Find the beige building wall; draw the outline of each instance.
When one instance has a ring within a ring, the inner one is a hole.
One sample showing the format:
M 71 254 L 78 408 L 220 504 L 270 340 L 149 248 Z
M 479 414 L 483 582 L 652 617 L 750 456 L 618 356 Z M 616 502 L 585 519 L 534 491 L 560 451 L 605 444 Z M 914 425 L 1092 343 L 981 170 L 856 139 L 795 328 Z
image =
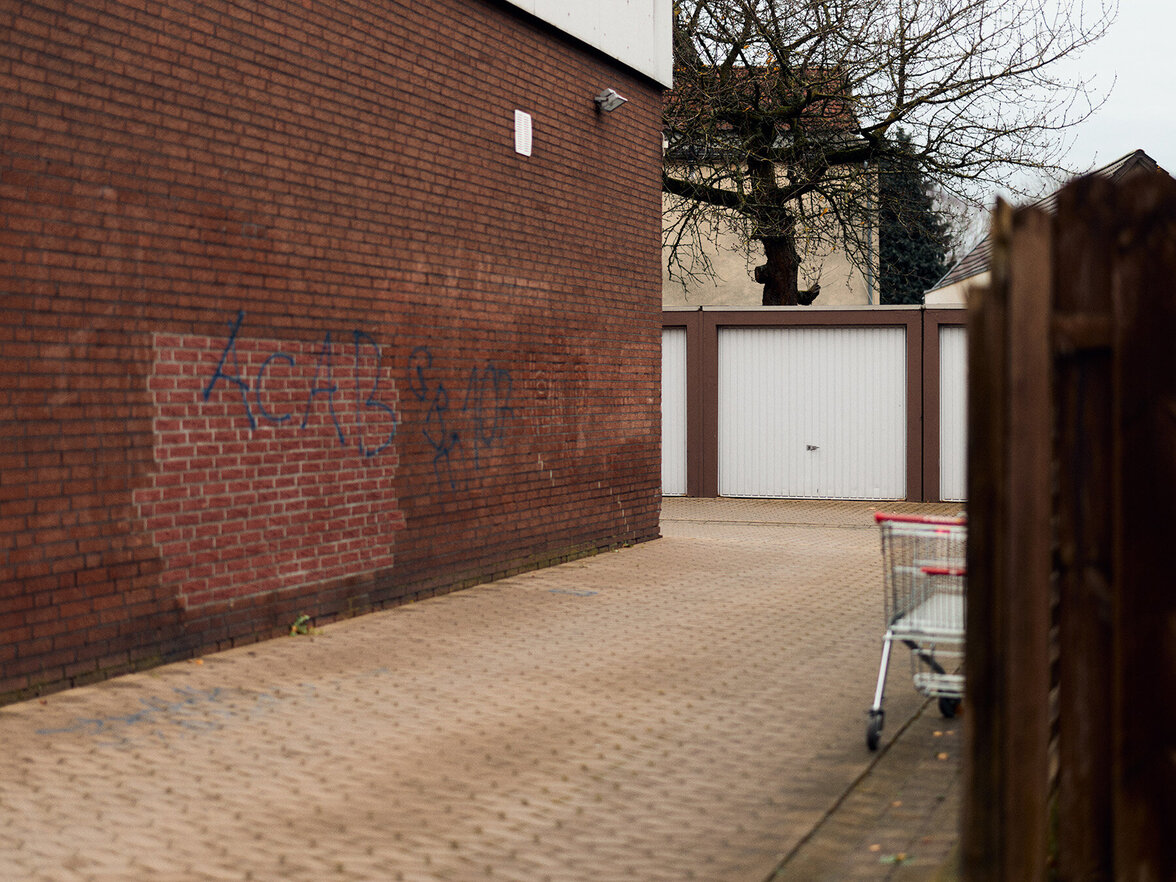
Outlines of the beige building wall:
M 969 292 L 974 288 L 985 288 L 989 285 L 991 273 L 986 270 L 971 276 L 960 280 L 952 284 L 927 292 L 924 296 L 925 306 L 967 306 Z
M 700 277 L 684 283 L 670 278 L 669 269 L 670 248 L 663 246 L 663 304 L 664 308 L 710 306 L 760 306 L 762 302 L 762 286 L 753 279 L 754 266 L 764 262 L 762 247 L 753 242 L 753 257 L 749 260 L 745 244 L 729 229 L 721 229 L 712 224 L 708 226 L 696 247 L 704 249 L 712 264 L 713 278 Z M 873 267 L 868 274 L 857 268 L 843 251 L 835 248 L 803 256 L 797 285 L 803 290 L 819 282 L 822 291 L 812 305 L 819 307 L 875 305 L 878 301 L 877 286 L 877 233 L 875 229 L 871 234 Z M 663 209 L 668 198 L 663 195 Z

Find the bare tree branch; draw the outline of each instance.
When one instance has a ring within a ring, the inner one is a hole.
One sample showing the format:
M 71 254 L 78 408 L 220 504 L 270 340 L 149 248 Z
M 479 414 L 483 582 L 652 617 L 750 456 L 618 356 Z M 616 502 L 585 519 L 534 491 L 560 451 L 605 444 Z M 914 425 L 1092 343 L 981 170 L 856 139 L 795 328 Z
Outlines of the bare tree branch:
M 937 190 L 976 205 L 995 188 L 1008 189 L 1017 168 L 1065 175 L 1060 163 L 1066 131 L 1089 116 L 1104 101 L 1082 81 L 1068 81 L 1056 73 L 1058 61 L 1075 56 L 1105 33 L 1117 11 L 1117 0 L 679 0 L 675 8 L 676 87 L 665 100 L 666 164 L 662 187 L 677 198 L 666 226 L 679 230 L 665 241 L 670 250 L 691 239 L 680 229 L 684 223 L 724 224 L 740 232 L 749 249 L 785 236 L 800 254 L 844 241 L 852 252 L 861 242 L 874 190 L 864 172 L 894 153 L 896 132 L 901 128 L 911 140 L 903 149 Z

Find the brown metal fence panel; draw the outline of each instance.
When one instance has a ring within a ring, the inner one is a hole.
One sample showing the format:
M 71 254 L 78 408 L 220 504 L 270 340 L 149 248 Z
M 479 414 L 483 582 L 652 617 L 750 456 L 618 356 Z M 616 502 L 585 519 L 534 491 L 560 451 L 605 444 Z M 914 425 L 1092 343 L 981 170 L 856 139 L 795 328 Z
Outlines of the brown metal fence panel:
M 797 308 L 667 310 L 663 314 L 663 327 L 686 330 L 687 371 L 687 496 L 713 497 L 719 495 L 719 431 L 720 409 L 719 372 L 719 335 L 725 330 L 749 328 L 835 328 L 852 329 L 903 328 L 906 342 L 905 378 L 906 384 L 905 499 L 913 501 L 939 501 L 939 419 L 940 383 L 937 342 L 941 327 L 962 326 L 965 314 L 963 309 L 926 309 L 907 307 L 882 307 L 869 309 L 819 309 Z

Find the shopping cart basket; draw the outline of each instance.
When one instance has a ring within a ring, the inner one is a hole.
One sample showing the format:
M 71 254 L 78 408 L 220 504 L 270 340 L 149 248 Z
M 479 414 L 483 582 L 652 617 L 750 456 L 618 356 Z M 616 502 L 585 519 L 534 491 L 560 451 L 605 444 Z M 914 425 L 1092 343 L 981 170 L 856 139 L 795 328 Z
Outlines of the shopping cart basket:
M 882 703 L 892 644 L 899 640 L 911 650 L 912 677 L 915 688 L 921 694 L 938 699 L 939 711 L 946 717 L 954 716 L 964 693 L 964 657 L 966 566 L 966 521 L 962 518 L 930 517 L 876 513 L 876 520 L 880 526 L 884 573 L 884 597 L 885 629 L 881 660 L 873 704 L 868 713 L 867 744 L 870 750 L 876 750 L 884 719 Z

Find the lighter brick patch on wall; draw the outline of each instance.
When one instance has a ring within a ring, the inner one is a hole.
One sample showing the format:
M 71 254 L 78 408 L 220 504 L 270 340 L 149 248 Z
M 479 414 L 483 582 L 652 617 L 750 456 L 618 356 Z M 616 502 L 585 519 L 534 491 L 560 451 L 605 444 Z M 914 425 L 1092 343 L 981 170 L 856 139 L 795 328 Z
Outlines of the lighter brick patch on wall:
M 248 339 L 238 318 L 223 337 L 153 334 L 154 361 L 148 387 L 153 404 L 154 470 L 150 485 L 135 492 L 135 502 L 151 543 L 163 560 L 163 584 L 172 588 L 185 609 L 393 567 L 396 532 L 406 525 L 395 491 L 398 398 L 388 365 L 382 362 L 378 344 L 366 335 L 302 342 Z

